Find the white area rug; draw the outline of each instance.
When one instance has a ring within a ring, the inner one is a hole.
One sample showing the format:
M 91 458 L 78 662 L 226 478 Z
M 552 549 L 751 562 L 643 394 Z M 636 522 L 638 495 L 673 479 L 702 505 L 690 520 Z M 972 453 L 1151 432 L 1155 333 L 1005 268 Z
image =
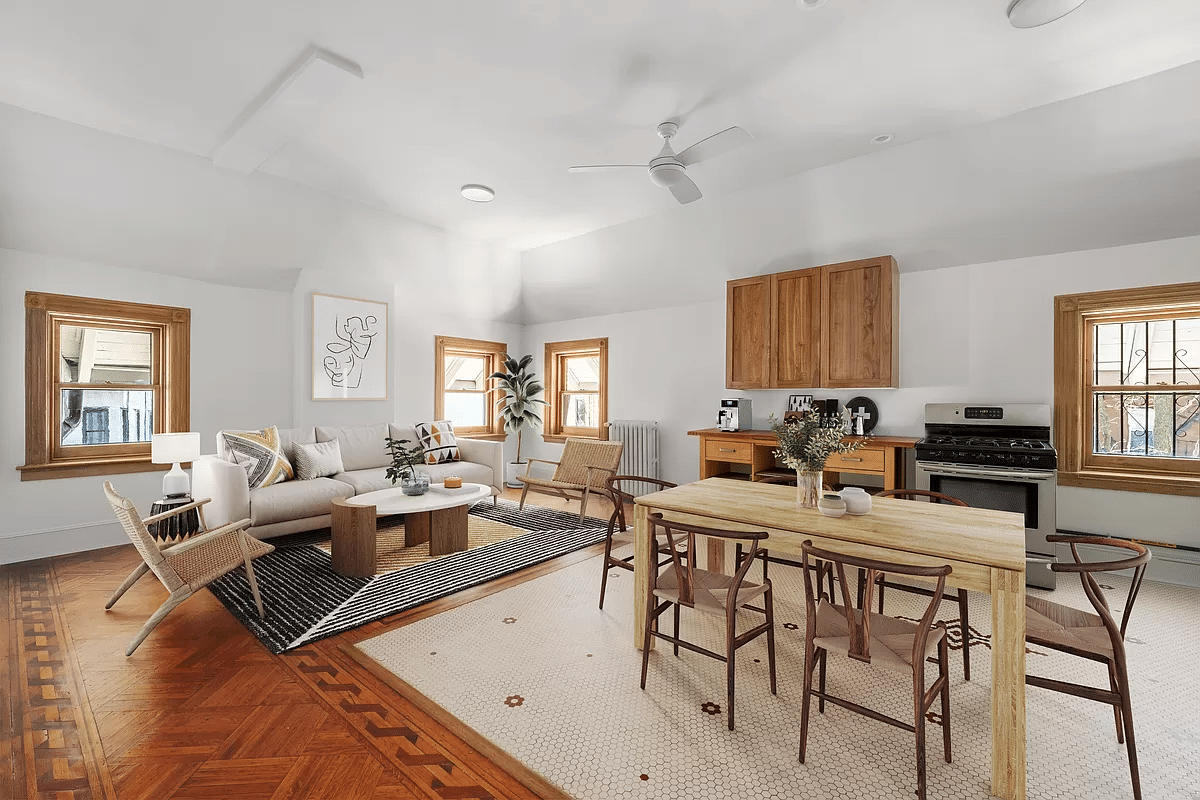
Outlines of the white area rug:
M 905 798 L 916 791 L 913 735 L 830 705 L 822 716 L 813 709 L 807 765 L 797 763 L 804 628 L 803 592 L 798 569 L 774 565 L 779 695 L 769 693 L 765 646 L 762 638 L 738 651 L 735 732 L 727 731 L 724 712 L 708 713 L 725 705 L 724 664 L 684 650 L 677 659 L 661 641 L 652 655 L 646 691 L 639 690 L 640 653 L 632 647 L 629 621 L 633 573 L 612 569 L 604 611 L 598 611 L 599 559 L 591 559 L 363 642 L 359 649 L 532 769 L 576 798 Z M 1128 641 L 1135 722 L 1144 798 L 1200 798 L 1200 682 L 1195 659 L 1200 650 L 1200 591 L 1147 583 L 1134 609 Z M 1125 746 L 1117 743 L 1111 707 L 1028 686 L 1028 797 L 1096 799 L 1132 797 Z M 927 728 L 929 798 L 985 798 L 990 796 L 990 654 L 985 640 L 972 647 L 972 682 L 962 680 L 961 652 L 951 652 L 953 764 L 942 760 L 940 728 Z M 903 719 L 911 713 L 911 683 L 900 676 L 830 655 L 828 690 Z M 1053 652 L 1028 656 L 1030 673 L 1108 685 L 1103 666 Z M 708 619 L 684 613 L 683 631 L 721 650 L 721 632 Z M 924 598 L 889 590 L 887 613 L 914 617 Z M 1090 609 L 1075 577 L 1061 577 L 1054 601 Z M 991 618 L 987 596 L 971 594 L 971 626 L 986 636 Z M 1111 577 L 1110 603 L 1120 609 L 1128 581 Z M 943 619 L 958 613 L 954 603 L 942 604 Z

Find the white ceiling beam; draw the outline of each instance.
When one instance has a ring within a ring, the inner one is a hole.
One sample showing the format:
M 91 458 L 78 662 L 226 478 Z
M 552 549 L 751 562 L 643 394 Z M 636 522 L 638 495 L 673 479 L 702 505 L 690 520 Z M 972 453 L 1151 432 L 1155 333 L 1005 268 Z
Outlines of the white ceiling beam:
M 314 125 L 329 102 L 350 86 L 352 79 L 363 79 L 363 72 L 359 65 L 311 43 L 298 58 L 261 92 L 230 127 L 211 155 L 214 164 L 248 174 L 252 172 L 289 142 Z

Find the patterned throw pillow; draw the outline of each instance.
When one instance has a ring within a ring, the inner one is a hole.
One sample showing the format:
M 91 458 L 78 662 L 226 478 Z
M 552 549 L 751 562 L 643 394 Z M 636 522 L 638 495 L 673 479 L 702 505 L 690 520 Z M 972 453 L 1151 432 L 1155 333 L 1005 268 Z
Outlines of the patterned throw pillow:
M 293 479 L 293 469 L 287 458 L 282 454 L 278 430 L 275 425 L 260 431 L 221 431 L 225 446 L 233 461 L 247 470 L 249 488 L 254 489 Z
M 344 471 L 341 455 L 339 441 L 335 439 L 330 441 L 308 444 L 296 442 L 293 446 L 293 458 L 297 480 L 308 480 L 335 475 Z
M 414 428 L 419 442 L 425 450 L 425 463 L 430 464 L 436 464 L 461 461 L 461 459 L 453 430 L 452 423 L 448 420 L 441 420 L 432 422 L 415 424 Z

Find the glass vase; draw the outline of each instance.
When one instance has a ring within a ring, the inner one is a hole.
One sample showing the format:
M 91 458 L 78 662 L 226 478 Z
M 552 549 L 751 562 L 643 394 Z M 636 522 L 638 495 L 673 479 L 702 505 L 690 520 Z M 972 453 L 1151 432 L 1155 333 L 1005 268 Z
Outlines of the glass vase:
M 413 496 L 419 496 L 424 494 L 428 491 L 431 481 L 429 475 L 424 473 L 413 470 L 402 476 L 399 483 L 403 494 Z
M 823 472 L 796 469 L 797 483 L 797 499 L 796 504 L 798 508 L 817 508 L 818 501 L 820 496 L 823 484 Z

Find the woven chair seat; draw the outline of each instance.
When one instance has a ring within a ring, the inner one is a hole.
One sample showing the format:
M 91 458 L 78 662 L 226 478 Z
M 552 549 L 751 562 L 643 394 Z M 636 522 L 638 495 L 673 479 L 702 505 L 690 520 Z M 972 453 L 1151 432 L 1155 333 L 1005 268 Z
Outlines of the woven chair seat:
M 729 598 L 729 591 L 735 581 L 735 577 L 697 568 L 693 570 L 694 610 L 716 616 L 725 616 Z M 667 569 L 658 579 L 653 594 L 657 597 L 675 603 L 679 602 L 680 592 L 676 572 Z M 764 595 L 768 587 L 762 584 L 755 584 L 742 582 L 733 605 L 740 608 Z
M 871 612 L 870 663 L 893 671 L 909 674 L 913 671 L 912 652 L 915 639 L 919 631 L 919 625 L 904 620 Z M 815 646 L 847 656 L 852 648 L 844 608 L 823 600 L 818 604 L 817 613 Z M 936 627 L 930 631 L 921 661 L 923 666 L 925 659 L 936 656 L 939 644 L 945 633 L 944 628 Z M 862 610 L 854 609 L 855 619 L 861 622 Z
M 1112 641 L 1102 619 L 1098 615 L 1055 603 L 1039 597 L 1026 596 L 1026 637 L 1029 642 L 1090 653 L 1109 659 L 1113 654 Z

